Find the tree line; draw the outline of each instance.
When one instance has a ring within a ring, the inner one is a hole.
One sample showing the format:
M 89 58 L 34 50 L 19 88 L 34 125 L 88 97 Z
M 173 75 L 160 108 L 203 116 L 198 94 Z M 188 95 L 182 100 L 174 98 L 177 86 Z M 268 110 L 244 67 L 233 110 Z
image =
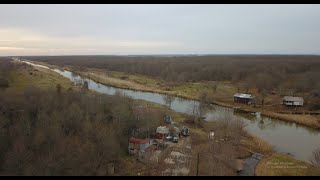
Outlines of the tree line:
M 108 71 L 118 71 L 133 74 L 139 74 L 159 78 L 165 81 L 180 82 L 213 81 L 221 81 L 244 82 L 248 88 L 256 88 L 260 91 L 264 90 L 271 90 L 275 88 L 281 90 L 285 89 L 295 91 L 306 92 L 317 91 L 320 87 L 320 82 L 317 77 L 320 77 L 320 56 L 294 55 L 290 56 L 284 55 L 214 55 L 210 56 L 178 56 L 174 57 L 144 56 L 133 57 L 125 56 L 58 56 L 36 57 L 24 57 L 24 58 L 37 61 L 41 61 L 61 66 L 69 65 L 81 68 L 93 68 L 104 69 Z
M 9 61 L 11 61 L 11 58 L 5 57 L 0 57 L 0 87 L 1 89 L 8 88 L 9 86 L 9 74 L 13 68 L 13 64 Z

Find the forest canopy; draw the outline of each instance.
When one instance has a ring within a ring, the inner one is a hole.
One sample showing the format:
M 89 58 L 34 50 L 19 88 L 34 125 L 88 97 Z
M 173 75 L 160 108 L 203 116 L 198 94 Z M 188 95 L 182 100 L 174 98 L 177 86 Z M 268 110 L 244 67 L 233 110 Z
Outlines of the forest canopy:
M 276 88 L 292 89 L 296 91 L 308 92 L 320 89 L 320 82 L 318 78 L 320 75 L 320 56 L 286 55 L 242 55 L 218 55 L 214 56 L 178 56 L 174 57 L 148 56 L 139 56 L 135 57 L 123 56 L 67 56 L 25 57 L 26 59 L 45 62 L 56 65 L 63 66 L 69 65 L 84 68 L 93 68 L 104 69 L 108 71 L 118 71 L 133 74 L 140 74 L 162 79 L 166 81 L 181 82 L 212 81 L 221 81 L 244 82 L 250 87 L 269 90 Z

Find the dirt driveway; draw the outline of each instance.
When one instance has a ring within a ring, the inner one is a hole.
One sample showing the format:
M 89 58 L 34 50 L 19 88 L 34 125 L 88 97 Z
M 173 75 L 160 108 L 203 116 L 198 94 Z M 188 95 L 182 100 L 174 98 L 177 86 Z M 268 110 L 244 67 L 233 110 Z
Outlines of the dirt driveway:
M 189 174 L 191 166 L 191 160 L 192 156 L 191 143 L 190 137 L 182 137 L 179 142 L 180 143 L 174 144 L 174 143 L 170 146 L 170 150 L 167 157 L 163 159 L 163 163 L 160 163 L 165 165 L 165 170 L 161 172 L 161 175 L 166 176 L 186 176 Z

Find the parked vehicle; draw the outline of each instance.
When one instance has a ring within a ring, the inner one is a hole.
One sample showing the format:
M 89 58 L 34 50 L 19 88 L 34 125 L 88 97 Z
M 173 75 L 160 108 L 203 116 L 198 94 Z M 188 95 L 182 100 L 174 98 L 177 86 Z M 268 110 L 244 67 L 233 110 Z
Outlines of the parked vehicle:
M 173 136 L 169 135 L 165 138 L 165 139 L 169 141 L 171 141 L 173 138 Z
M 164 118 L 165 123 L 170 124 L 174 123 L 173 122 L 172 118 L 170 117 L 172 116 L 166 115 Z
M 181 134 L 184 136 L 189 136 L 189 129 L 188 128 L 184 126 L 181 130 Z
M 178 143 L 178 136 L 174 136 L 173 138 L 173 142 Z

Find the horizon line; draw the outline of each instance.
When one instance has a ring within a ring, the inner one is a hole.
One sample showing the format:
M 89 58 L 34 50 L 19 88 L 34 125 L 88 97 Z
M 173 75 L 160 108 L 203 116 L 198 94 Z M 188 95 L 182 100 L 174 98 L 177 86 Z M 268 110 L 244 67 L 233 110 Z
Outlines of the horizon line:
M 0 57 L 17 57 L 22 56 L 20 57 L 36 56 L 40 56 L 38 57 L 45 56 L 320 56 L 320 54 L 292 54 L 268 53 L 251 54 L 247 53 L 243 53 L 225 54 L 199 54 L 193 53 L 187 54 L 189 53 L 183 54 L 178 53 L 176 54 L 122 54 L 124 55 L 116 54 L 80 54 L 62 55 L 0 55 Z

